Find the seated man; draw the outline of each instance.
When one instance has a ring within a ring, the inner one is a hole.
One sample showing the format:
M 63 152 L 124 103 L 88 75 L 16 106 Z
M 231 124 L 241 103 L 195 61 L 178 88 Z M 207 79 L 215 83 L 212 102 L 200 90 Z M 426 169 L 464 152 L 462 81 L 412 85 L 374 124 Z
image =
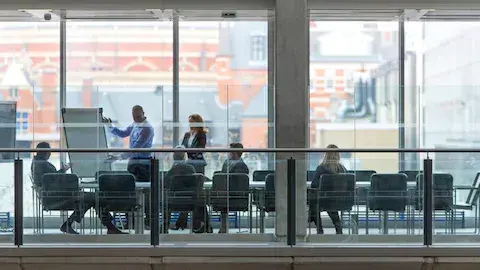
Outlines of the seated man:
M 78 207 L 67 220 L 61 225 L 60 230 L 65 233 L 70 234 L 79 234 L 71 227 L 74 221 L 80 223 L 86 212 L 90 209 L 95 207 L 95 194 L 93 193 L 84 192 L 76 198 L 72 198 L 72 200 Z M 37 152 L 33 159 L 31 166 L 31 171 L 35 185 L 40 188 L 42 187 L 42 179 L 45 174 L 52 173 L 65 173 L 70 168 L 69 164 L 62 167 L 58 172 L 53 164 L 48 161 L 51 154 L 50 152 Z M 107 234 L 123 234 L 117 227 L 113 225 L 112 220 L 113 219 L 109 212 L 105 212 L 101 213 L 97 210 L 103 225 L 108 229 Z M 49 149 L 50 145 L 46 142 L 40 142 L 36 148 L 39 149 Z
M 174 176 L 181 175 L 190 175 L 195 173 L 194 167 L 186 162 L 185 158 L 186 152 L 174 152 L 173 155 L 173 164 L 169 171 L 165 175 L 165 182 L 164 186 L 168 188 Z M 180 230 L 178 229 L 184 230 L 187 226 L 188 214 L 181 212 L 176 222 L 174 230 Z M 169 228 L 169 221 L 171 213 L 168 210 L 167 217 L 169 218 L 164 219 L 164 228 Z M 175 148 L 185 148 L 182 146 L 178 146 Z
M 181 175 L 191 175 L 195 173 L 195 169 L 192 165 L 188 164 L 185 158 L 187 153 L 183 152 L 175 152 L 173 155 L 174 163 L 170 169 L 165 176 L 165 187 L 168 187 L 173 180 L 174 176 Z M 209 219 L 206 207 L 203 203 L 199 203 L 194 211 L 193 216 L 193 231 L 196 233 L 211 232 L 211 228 L 209 224 Z M 188 213 L 180 213 L 175 226 L 174 230 L 185 229 L 187 226 Z M 169 218 L 164 220 L 164 227 L 167 228 L 169 227 Z M 167 212 L 167 217 L 170 217 L 170 211 Z M 175 148 L 185 148 L 182 146 L 178 146 Z
M 223 164 L 221 173 L 232 173 L 249 174 L 249 169 L 241 157 L 242 157 L 243 152 L 241 150 L 237 151 L 233 151 L 228 153 L 228 157 Z M 220 233 L 227 233 L 227 228 L 228 212 L 221 212 L 221 216 L 220 218 L 221 222 L 221 226 L 219 232 Z M 243 145 L 240 143 L 232 143 L 229 148 L 235 149 L 243 149 Z

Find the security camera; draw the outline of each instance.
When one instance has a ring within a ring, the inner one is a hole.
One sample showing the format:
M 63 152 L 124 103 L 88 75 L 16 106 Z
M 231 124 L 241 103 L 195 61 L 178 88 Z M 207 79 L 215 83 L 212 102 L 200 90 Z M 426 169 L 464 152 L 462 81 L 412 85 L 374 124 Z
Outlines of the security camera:
M 44 20 L 48 21 L 51 20 L 52 17 L 50 13 L 45 13 L 44 16 Z

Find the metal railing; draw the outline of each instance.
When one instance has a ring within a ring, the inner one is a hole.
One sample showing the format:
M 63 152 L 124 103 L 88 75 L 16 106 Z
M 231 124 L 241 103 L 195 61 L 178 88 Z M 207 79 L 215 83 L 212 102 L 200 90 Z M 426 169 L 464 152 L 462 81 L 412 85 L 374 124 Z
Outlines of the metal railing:
M 293 153 L 336 152 L 369 153 L 461 153 L 480 152 L 480 149 L 469 149 L 465 148 L 453 149 L 436 149 L 426 148 L 408 149 L 386 148 L 381 149 L 369 148 L 360 149 L 356 148 L 343 148 L 339 149 L 323 148 L 270 148 L 266 149 L 258 148 L 244 148 L 243 152 Z M 134 149 L 107 149 L 103 148 L 81 149 L 67 149 L 63 148 L 41 149 L 0 148 L 0 152 L 26 153 L 37 152 L 84 153 L 97 153 L 106 152 L 110 153 L 127 152 L 140 152 L 159 153 L 182 152 L 232 152 L 231 148 L 182 149 L 178 148 Z M 424 214 L 424 238 L 423 243 L 426 247 L 432 245 L 433 235 L 433 192 L 432 182 L 433 174 L 432 161 L 427 154 L 427 158 L 423 160 L 423 180 L 424 192 L 423 196 Z M 14 162 L 15 173 L 14 188 L 15 225 L 14 228 L 14 242 L 16 246 L 23 246 L 23 162 L 19 157 Z M 295 193 L 296 162 L 295 158 L 289 158 L 286 174 L 287 180 L 287 244 L 291 246 L 295 245 L 296 233 L 295 223 L 296 219 L 295 213 L 296 203 Z M 150 211 L 151 221 L 151 237 L 150 244 L 154 246 L 159 245 L 159 212 L 158 205 L 160 196 L 159 191 L 159 160 L 154 157 L 151 160 L 151 177 L 150 181 L 151 189 L 150 199 L 152 200 L 152 206 Z
M 480 153 L 480 148 L 450 148 L 446 149 L 430 148 L 356 148 L 340 148 L 336 149 L 330 148 L 242 148 L 242 152 L 247 153 L 251 152 L 252 153 L 260 152 L 269 153 L 306 153 L 329 152 L 352 153 Z M 39 149 L 33 148 L 0 148 L 0 152 L 29 153 L 35 152 L 82 153 L 105 153 L 103 152 L 112 153 L 128 152 L 143 153 L 159 153 L 182 152 L 204 152 L 208 153 L 223 152 L 231 152 L 233 148 L 143 148 L 139 149 L 125 148 L 53 148 L 47 149 L 43 148 Z

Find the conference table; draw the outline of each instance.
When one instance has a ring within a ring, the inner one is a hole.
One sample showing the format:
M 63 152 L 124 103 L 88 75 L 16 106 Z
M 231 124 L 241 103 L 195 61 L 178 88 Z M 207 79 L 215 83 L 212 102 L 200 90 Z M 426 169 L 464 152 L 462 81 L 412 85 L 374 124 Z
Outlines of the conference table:
M 98 182 L 94 181 L 84 181 L 80 182 L 80 188 L 91 189 L 96 189 L 99 187 Z M 265 182 L 263 181 L 250 181 L 249 183 L 250 189 L 265 189 Z M 136 182 L 136 188 L 139 189 L 150 189 L 151 186 L 149 182 Z M 370 187 L 370 182 L 368 181 L 357 181 L 356 184 L 356 188 L 366 188 Z M 212 185 L 212 181 L 207 181 L 209 182 L 204 182 L 203 187 L 207 189 L 211 189 Z M 411 189 L 416 187 L 416 182 L 407 182 L 407 189 Z M 307 184 L 307 188 L 310 188 L 312 182 L 308 181 Z
M 144 190 L 149 190 L 151 186 L 150 182 L 136 182 L 136 196 L 138 205 L 144 205 L 145 201 L 145 197 Z M 144 224 L 143 220 L 144 212 L 144 207 L 139 207 L 135 214 L 136 214 L 135 223 L 135 234 L 144 234 Z M 80 188 L 87 189 L 98 190 L 99 186 L 98 181 L 80 181 Z M 250 190 L 255 191 L 263 191 L 265 188 L 265 181 L 249 181 Z M 368 181 L 356 181 L 356 188 L 370 188 L 370 182 Z M 264 233 L 264 220 L 265 214 L 261 209 L 260 214 L 260 233 Z M 416 182 L 407 182 L 407 189 L 411 190 L 416 188 Z M 202 185 L 206 189 L 212 189 L 212 181 L 207 181 Z M 253 221 L 252 213 L 251 212 L 249 216 L 250 222 L 251 226 Z M 310 188 L 312 182 L 308 181 L 307 184 L 307 188 Z M 259 195 L 260 199 L 264 196 Z

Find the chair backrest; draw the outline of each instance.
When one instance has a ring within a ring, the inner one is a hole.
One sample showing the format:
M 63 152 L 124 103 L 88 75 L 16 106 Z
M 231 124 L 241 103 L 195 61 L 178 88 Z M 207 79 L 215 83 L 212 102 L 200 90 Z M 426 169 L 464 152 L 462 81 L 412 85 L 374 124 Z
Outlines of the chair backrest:
M 273 174 L 276 172 L 272 170 L 257 170 L 253 172 L 253 174 L 252 181 L 257 182 L 262 181 L 266 181 L 266 178 L 268 174 Z
M 275 173 L 271 173 L 265 176 L 265 199 L 264 204 L 266 213 L 267 212 L 274 212 L 276 208 L 275 207 Z
M 351 170 L 346 172 L 351 173 L 355 175 L 355 181 L 358 182 L 370 182 L 371 180 L 371 176 L 377 172 L 373 170 Z M 356 203 L 360 205 L 366 205 L 367 201 L 367 199 L 368 189 L 364 187 L 360 187 L 356 189 L 357 200 L 356 198 Z
M 307 173 L 307 182 L 309 182 L 313 181 L 313 179 L 315 175 L 315 172 L 317 171 L 308 170 Z
M 177 175 L 173 176 L 170 185 L 169 189 L 167 193 L 168 208 L 175 211 L 192 211 L 198 202 L 197 200 L 199 199 L 203 189 L 204 176 L 200 174 L 190 174 L 188 175 Z
M 103 208 L 114 211 L 119 211 L 123 210 L 125 211 L 129 211 L 135 207 L 136 203 L 136 193 L 135 178 L 132 174 L 128 173 L 108 173 L 104 174 L 99 174 L 98 178 L 99 186 L 99 198 L 100 204 Z
M 402 212 L 404 212 L 407 204 L 408 193 L 407 188 L 407 182 L 408 178 L 406 174 L 399 173 L 397 174 L 374 174 L 371 178 L 371 185 L 369 191 L 369 206 L 371 210 Z
M 422 174 L 424 172 L 421 170 L 402 170 L 404 171 L 399 171 L 400 174 L 405 174 L 407 177 L 407 181 L 410 182 L 415 182 L 418 174 Z
M 232 174 L 217 173 L 213 177 L 212 181 L 211 198 L 211 203 L 214 211 L 248 211 L 249 195 L 249 178 L 247 174 L 230 173 Z
M 48 173 L 43 175 L 42 180 L 42 190 L 49 192 L 79 192 L 79 180 L 76 174 L 56 173 Z
M 472 187 L 469 191 L 469 193 L 466 200 L 466 204 L 470 205 L 474 205 L 478 203 L 478 199 L 480 194 L 480 172 L 477 172 L 477 173 L 472 183 Z
M 66 208 L 73 208 L 71 207 L 66 207 L 65 201 L 71 201 L 78 200 L 79 192 L 79 180 L 76 174 L 56 173 L 47 173 L 42 176 L 41 183 L 41 190 L 40 195 L 44 209 L 47 210 L 47 209 L 56 210 Z
M 324 174 L 321 176 L 318 189 L 316 190 L 318 197 L 317 195 L 319 210 L 322 211 L 347 211 L 351 210 L 354 204 L 355 200 L 355 178 L 353 174 L 345 173 L 347 174 Z M 317 202 L 314 197 L 313 203 Z
M 446 173 L 435 173 L 432 175 L 433 181 L 433 192 L 434 206 L 434 210 L 450 210 L 453 206 L 453 175 Z M 415 195 L 415 204 L 417 209 L 423 209 L 423 188 L 424 174 L 418 174 L 417 177 L 417 191 Z
M 99 191 L 104 192 L 135 192 L 135 178 L 132 174 L 128 173 L 109 173 L 105 174 L 100 174 L 98 178 L 99 184 Z

